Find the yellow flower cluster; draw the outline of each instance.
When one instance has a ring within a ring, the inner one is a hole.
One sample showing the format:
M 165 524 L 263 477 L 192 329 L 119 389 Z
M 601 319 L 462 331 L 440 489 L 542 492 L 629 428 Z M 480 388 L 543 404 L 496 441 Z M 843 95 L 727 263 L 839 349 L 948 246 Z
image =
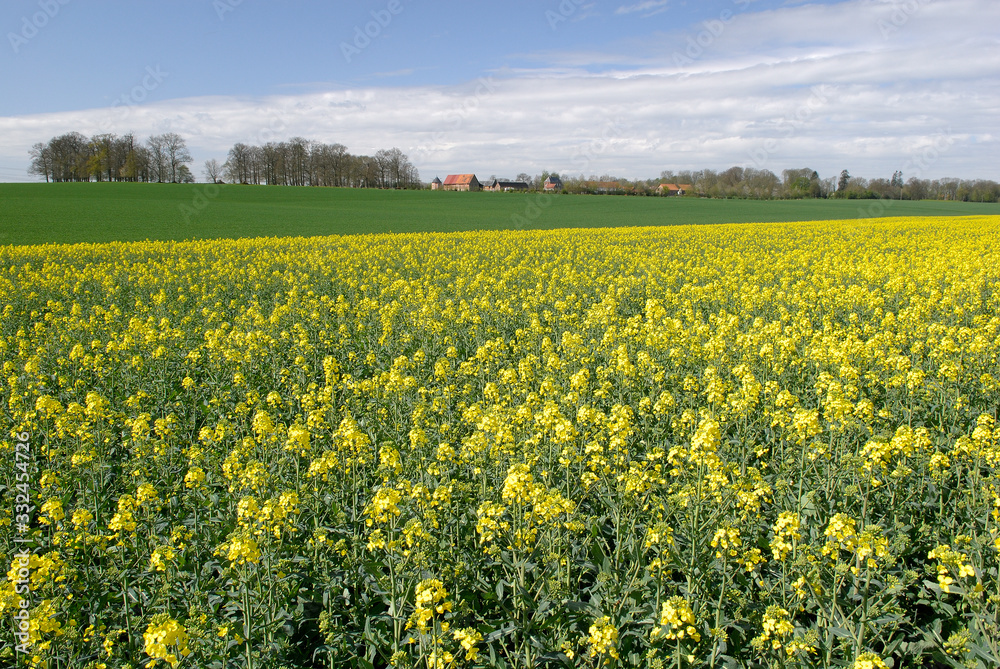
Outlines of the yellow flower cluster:
M 760 635 L 754 639 L 755 645 L 759 646 L 768 642 L 772 649 L 777 650 L 782 648 L 785 638 L 791 636 L 794 632 L 788 610 L 773 604 L 766 610 L 761 623 L 762 631 Z
M 30 611 L 28 630 L 29 634 L 28 645 L 39 651 L 47 649 L 52 644 L 52 637 L 46 640 L 44 636 L 58 637 L 65 633 L 63 622 L 58 619 L 59 612 L 56 603 L 50 599 L 43 599 Z
M 188 635 L 184 626 L 177 621 L 164 614 L 158 614 L 147 628 L 143 635 L 145 653 L 152 658 L 145 666 L 150 669 L 156 665 L 158 660 L 163 660 L 172 667 L 177 667 L 183 658 L 187 657 L 192 653 L 188 647 Z
M 398 490 L 390 488 L 382 488 L 376 492 L 372 499 L 366 507 L 364 513 L 367 516 L 366 523 L 369 527 L 375 524 L 381 525 L 386 523 L 391 519 L 397 517 L 401 514 L 398 504 L 402 501 L 403 497 L 402 493 Z
M 674 596 L 662 604 L 659 620 L 659 626 L 653 628 L 650 635 L 650 639 L 654 641 L 662 637 L 669 640 L 689 638 L 695 641 L 700 641 L 701 637 L 695 626 L 696 620 L 690 604 L 684 597 Z
M 781 512 L 773 527 L 773 537 L 770 545 L 775 560 L 783 561 L 794 547 L 794 542 L 802 538 L 800 531 L 801 523 L 799 516 L 792 512 Z
M 831 556 L 835 560 L 839 559 L 840 551 L 853 552 L 857 546 L 857 528 L 856 521 L 848 515 L 843 513 L 839 513 L 831 517 L 827 527 L 824 531 L 827 541 L 822 550 L 823 555 Z
M 199 489 L 203 488 L 206 480 L 206 475 L 203 469 L 197 466 L 193 466 L 186 472 L 184 479 L 185 486 L 190 489 Z
M 461 628 L 452 630 L 454 640 L 459 642 L 466 654 L 465 659 L 470 662 L 475 661 L 479 652 L 478 645 L 483 639 L 482 634 L 477 630 L 473 628 Z
M 425 633 L 429 631 L 429 624 L 436 615 L 442 615 L 452 610 L 452 602 L 447 599 L 448 594 L 442 581 L 438 579 L 425 579 L 417 584 L 415 591 L 415 609 L 408 622 L 407 627 L 415 627 L 419 633 Z
M 217 551 L 218 554 L 225 554 L 227 559 L 232 563 L 236 565 L 246 565 L 257 564 L 261 558 L 261 551 L 258 542 L 251 536 L 237 536 L 232 537 L 227 543 L 220 545 Z
M 722 559 L 737 557 L 742 544 L 742 540 L 738 529 L 730 526 L 718 528 L 711 542 L 711 547 L 717 549 L 714 557 Z
M 599 618 L 590 626 L 589 631 L 588 643 L 590 647 L 590 657 L 601 657 L 605 656 L 616 659 L 619 657 L 617 649 L 618 636 L 619 636 L 618 630 L 611 622 L 610 617 L 604 616 Z
M 49 524 L 62 520 L 65 516 L 61 500 L 57 498 L 51 498 L 43 503 L 40 509 L 41 515 L 39 521 L 44 524 Z
M 135 532 L 137 525 L 134 516 L 134 511 L 136 507 L 136 500 L 130 495 L 123 495 L 118 500 L 117 504 L 118 508 L 117 512 L 108 523 L 108 528 L 114 531 L 113 537 L 119 537 L 122 532 L 129 533 Z
M 874 653 L 869 652 L 861 654 L 857 657 L 852 666 L 852 669 L 889 669 L 888 666 L 880 656 Z
M 136 505 L 141 508 L 146 502 L 159 500 L 159 497 L 155 487 L 148 483 L 142 483 L 137 489 L 135 497 Z
M 276 497 L 266 500 L 263 504 L 259 504 L 256 498 L 252 496 L 243 497 L 237 504 L 237 522 L 238 526 L 254 537 L 261 537 L 266 534 L 272 535 L 276 538 L 280 538 L 283 531 L 295 532 L 294 518 L 300 512 L 298 493 L 294 491 L 284 491 Z
M 946 593 L 951 593 L 951 587 L 955 582 L 953 575 L 957 575 L 959 579 L 976 576 L 976 572 L 967 555 L 959 551 L 953 550 L 950 545 L 944 544 L 937 547 L 928 553 L 928 559 L 937 560 L 937 578 L 940 589 Z
M 171 546 L 158 546 L 153 552 L 150 558 L 150 566 L 153 570 L 161 572 L 167 571 L 170 562 L 174 560 L 176 552 Z

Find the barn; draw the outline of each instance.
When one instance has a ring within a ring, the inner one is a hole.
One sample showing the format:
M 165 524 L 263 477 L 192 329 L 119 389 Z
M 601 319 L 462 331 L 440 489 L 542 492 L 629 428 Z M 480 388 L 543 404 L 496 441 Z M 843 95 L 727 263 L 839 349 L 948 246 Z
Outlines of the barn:
M 482 186 L 474 174 L 459 174 L 457 175 L 448 175 L 443 183 L 442 189 L 448 191 L 478 191 L 482 190 Z
M 484 190 L 490 190 L 496 192 L 523 191 L 529 190 L 529 185 L 522 181 L 512 181 L 506 180 L 494 179 L 484 186 Z

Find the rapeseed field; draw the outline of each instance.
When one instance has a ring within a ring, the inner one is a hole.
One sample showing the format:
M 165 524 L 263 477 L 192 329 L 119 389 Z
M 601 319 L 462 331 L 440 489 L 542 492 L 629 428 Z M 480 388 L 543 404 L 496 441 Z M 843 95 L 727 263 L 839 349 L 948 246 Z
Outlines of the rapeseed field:
M 1000 216 L 715 226 L 0 247 L 1 485 L 0 531 L 8 570 L 0 585 L 0 664 L 51 668 L 512 667 L 993 667 L 1000 663 L 1000 427 L 996 424 L 1000 387 Z

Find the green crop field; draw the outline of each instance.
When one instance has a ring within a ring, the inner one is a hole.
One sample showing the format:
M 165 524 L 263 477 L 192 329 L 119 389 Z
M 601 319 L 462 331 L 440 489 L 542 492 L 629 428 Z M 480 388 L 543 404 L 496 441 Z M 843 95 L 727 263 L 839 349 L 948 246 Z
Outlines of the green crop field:
M 103 183 L 70 183 L 66 184 L 0 184 L 0 244 L 27 244 L 324 235 L 362 233 L 441 232 L 482 229 L 649 226 L 690 224 L 845 219 L 869 216 L 962 216 L 999 213 L 997 204 L 945 202 L 805 200 L 795 201 L 765 201 L 609 196 L 542 196 L 535 194 L 457 193 L 289 187 Z

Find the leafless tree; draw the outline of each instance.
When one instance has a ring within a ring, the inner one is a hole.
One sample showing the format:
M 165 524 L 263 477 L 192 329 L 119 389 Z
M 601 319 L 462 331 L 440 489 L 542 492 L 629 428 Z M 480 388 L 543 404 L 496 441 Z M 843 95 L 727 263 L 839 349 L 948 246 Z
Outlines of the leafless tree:
M 212 183 L 217 183 L 220 179 L 222 175 L 222 167 L 215 158 L 205 161 L 203 173 L 207 180 Z
M 52 152 L 48 144 L 41 143 L 37 143 L 32 146 L 30 153 L 32 159 L 28 170 L 29 174 L 39 175 L 44 177 L 47 184 L 54 176 L 52 157 Z
M 186 146 L 186 142 L 180 135 L 171 132 L 161 135 L 163 144 L 170 182 L 178 184 L 181 180 L 181 174 L 180 169 L 182 165 L 192 162 L 192 158 Z
M 169 167 L 167 161 L 165 142 L 164 135 L 154 135 L 148 139 L 147 144 L 149 155 L 149 166 L 150 180 L 159 183 L 169 180 Z

